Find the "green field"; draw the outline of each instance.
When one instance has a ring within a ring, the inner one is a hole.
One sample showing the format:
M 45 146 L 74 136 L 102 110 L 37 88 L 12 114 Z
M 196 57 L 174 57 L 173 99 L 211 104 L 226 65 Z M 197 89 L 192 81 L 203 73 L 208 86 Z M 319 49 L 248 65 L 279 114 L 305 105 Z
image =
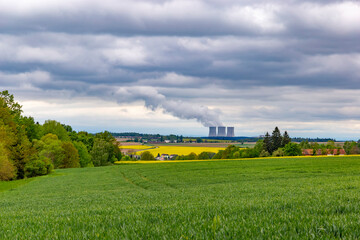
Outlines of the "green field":
M 249 160 L 235 160 L 196 162 L 137 164 L 124 164 L 107 167 L 57 170 L 55 174 L 16 183 L 0 183 L 0 239 L 244 239 L 328 239 L 337 238 L 360 239 L 360 157 L 356 157 L 337 157 Z

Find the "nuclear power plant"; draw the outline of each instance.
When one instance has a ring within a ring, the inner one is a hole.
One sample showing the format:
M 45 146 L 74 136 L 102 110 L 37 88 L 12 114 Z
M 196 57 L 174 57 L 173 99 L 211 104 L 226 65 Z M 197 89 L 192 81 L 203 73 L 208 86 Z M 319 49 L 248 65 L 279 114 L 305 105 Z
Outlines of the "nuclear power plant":
M 228 127 L 222 126 L 214 127 L 216 126 L 212 126 L 210 127 L 209 128 L 209 137 L 235 137 L 234 127 Z
M 216 137 L 217 135 L 216 127 L 209 127 L 209 137 Z
M 235 127 L 227 127 L 227 137 L 235 137 L 234 128 Z

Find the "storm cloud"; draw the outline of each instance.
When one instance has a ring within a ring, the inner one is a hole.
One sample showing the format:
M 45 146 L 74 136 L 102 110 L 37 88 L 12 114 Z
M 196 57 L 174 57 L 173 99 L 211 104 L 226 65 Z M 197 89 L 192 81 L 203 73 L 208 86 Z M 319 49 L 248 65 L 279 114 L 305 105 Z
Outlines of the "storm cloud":
M 54 102 L 64 104 L 64 98 L 80 103 L 86 98 L 101 99 L 109 104 L 117 102 L 120 107 L 128 107 L 118 117 L 118 123 L 105 125 L 113 130 L 126 130 L 124 118 L 134 118 L 134 122 L 141 124 L 141 118 L 152 113 L 142 110 L 132 114 L 132 102 L 155 111 L 154 122 L 169 114 L 175 116 L 162 125 L 169 130 L 178 124 L 185 124 L 181 130 L 189 134 L 205 134 L 206 130 L 195 131 L 196 120 L 204 125 L 220 124 L 220 118 L 227 124 L 236 126 L 241 132 L 236 135 L 260 134 L 276 125 L 302 136 L 306 129 L 313 136 L 347 137 L 352 127 L 351 138 L 360 132 L 360 112 L 358 96 L 360 92 L 360 3 L 356 1 L 245 1 L 219 0 L 199 1 L 117 1 L 113 0 L 97 1 L 46 1 L 18 0 L 14 2 L 0 1 L 0 87 L 11 91 L 20 99 L 26 110 L 36 118 L 36 109 L 29 105 L 36 101 L 44 103 Z M 93 122 L 88 129 L 96 129 L 95 124 L 101 117 L 101 109 L 98 115 L 92 116 Z M 81 116 L 72 116 L 68 120 L 75 119 L 77 126 L 81 128 Z M 48 117 L 65 119 L 60 111 Z M 331 127 L 336 123 L 342 126 L 337 129 Z M 145 130 L 132 126 L 132 131 Z M 327 124 L 331 130 L 327 131 L 322 126 Z M 189 119 L 188 124 L 179 119 Z

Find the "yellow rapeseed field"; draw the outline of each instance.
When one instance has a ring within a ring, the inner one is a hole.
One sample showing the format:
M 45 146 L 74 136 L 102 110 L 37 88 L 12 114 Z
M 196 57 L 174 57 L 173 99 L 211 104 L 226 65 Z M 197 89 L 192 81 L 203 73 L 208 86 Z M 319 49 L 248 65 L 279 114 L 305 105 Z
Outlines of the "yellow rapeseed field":
M 187 155 L 193 152 L 197 154 L 199 154 L 202 152 L 211 152 L 216 153 L 220 150 L 224 150 L 226 148 L 212 147 L 196 147 L 178 146 L 159 146 L 159 147 L 152 149 L 145 150 L 150 152 L 156 157 L 159 154 L 167 154 L 172 155 L 170 154 L 183 155 Z M 140 155 L 142 152 L 146 151 L 144 150 L 136 153 Z
M 122 145 L 121 144 L 120 149 L 130 149 L 139 150 L 143 150 L 148 149 L 155 148 L 154 146 L 140 145 Z

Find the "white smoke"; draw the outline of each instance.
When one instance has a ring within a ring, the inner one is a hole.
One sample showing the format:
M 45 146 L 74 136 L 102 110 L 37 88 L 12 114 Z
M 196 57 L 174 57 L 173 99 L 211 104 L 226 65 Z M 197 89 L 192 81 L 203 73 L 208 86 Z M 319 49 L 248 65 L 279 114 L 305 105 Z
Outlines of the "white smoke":
M 179 100 L 175 100 L 167 99 L 164 95 L 159 93 L 155 88 L 151 87 L 122 87 L 114 91 L 112 95 L 114 96 L 119 103 L 129 102 L 133 102 L 138 100 L 142 100 L 145 102 L 145 106 L 153 111 L 160 107 L 163 111 L 181 119 L 195 119 L 206 127 L 213 126 L 222 126 L 219 116 L 221 112 L 217 109 L 209 109 L 208 107 L 192 103 L 184 102 Z

